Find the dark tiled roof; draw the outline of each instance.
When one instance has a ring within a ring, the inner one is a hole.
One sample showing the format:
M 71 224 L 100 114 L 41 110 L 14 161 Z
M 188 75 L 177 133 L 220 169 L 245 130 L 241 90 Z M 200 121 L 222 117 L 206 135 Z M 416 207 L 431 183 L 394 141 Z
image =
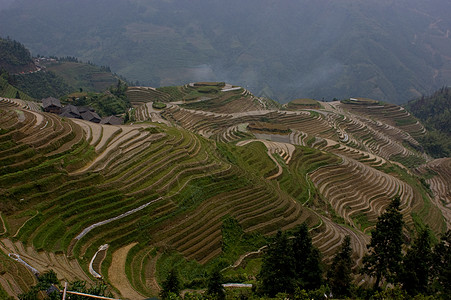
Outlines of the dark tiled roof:
M 60 117 L 71 118 L 80 118 L 80 115 L 76 116 L 78 115 L 71 114 L 70 112 L 61 112 L 63 113 L 59 114 Z
M 78 107 L 77 107 L 80 113 L 84 113 L 88 111 L 94 112 L 95 110 L 94 108 L 87 106 L 80 106 Z
M 68 114 L 80 116 L 80 113 L 77 107 L 73 105 L 68 105 L 62 108 L 62 114 L 66 113 Z
M 61 108 L 62 106 L 59 99 L 58 99 L 51 97 L 47 97 L 49 98 L 42 99 L 43 106 L 44 108 L 52 106 L 55 106 Z
M 95 112 L 91 111 L 86 111 L 88 112 L 81 113 L 81 117 L 85 120 L 93 122 L 98 123 L 101 121 L 101 117 Z
M 123 124 L 123 119 L 115 116 L 108 116 L 110 117 L 103 118 L 100 123 L 102 124 L 119 125 Z

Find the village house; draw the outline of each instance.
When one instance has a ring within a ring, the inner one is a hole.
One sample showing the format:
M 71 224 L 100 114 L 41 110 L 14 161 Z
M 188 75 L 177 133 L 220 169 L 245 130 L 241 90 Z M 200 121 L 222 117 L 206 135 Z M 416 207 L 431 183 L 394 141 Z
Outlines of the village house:
M 77 108 L 80 113 L 81 114 L 89 111 L 94 112 L 95 112 L 95 109 L 89 106 L 77 106 Z
M 60 115 L 61 117 L 72 118 L 76 118 L 81 119 L 81 115 L 78 108 L 76 106 L 72 105 L 66 105 L 66 106 L 62 108 L 62 111 Z
M 88 121 L 96 123 L 100 123 L 101 119 L 101 118 L 96 112 L 88 110 L 88 111 L 81 113 L 81 115 L 82 119 Z
M 115 125 L 122 125 L 123 123 L 123 119 L 115 116 L 108 116 L 110 117 L 106 117 L 101 120 L 100 124 Z
M 44 111 L 47 112 L 58 114 L 60 114 L 62 110 L 62 106 L 59 99 L 58 99 L 51 97 L 47 97 L 49 98 L 42 99 L 42 103 Z

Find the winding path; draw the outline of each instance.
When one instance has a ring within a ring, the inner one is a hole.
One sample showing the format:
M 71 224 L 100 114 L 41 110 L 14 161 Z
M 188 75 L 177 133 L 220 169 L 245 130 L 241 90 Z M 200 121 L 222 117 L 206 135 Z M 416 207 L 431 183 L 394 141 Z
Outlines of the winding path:
M 120 215 L 91 225 L 83 230 L 80 234 L 75 237 L 76 240 L 79 240 L 92 230 L 98 227 L 109 223 L 126 217 L 145 208 L 151 204 L 156 202 L 162 199 L 162 197 L 159 197 L 159 198 L 149 202 L 139 207 L 126 212 Z

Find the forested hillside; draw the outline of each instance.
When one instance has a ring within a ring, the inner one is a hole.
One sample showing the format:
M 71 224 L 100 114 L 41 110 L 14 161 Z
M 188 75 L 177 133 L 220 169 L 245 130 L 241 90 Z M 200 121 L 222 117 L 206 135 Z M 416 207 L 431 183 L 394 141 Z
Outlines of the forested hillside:
M 25 46 L 18 42 L 14 40 L 8 39 L 4 39 L 0 38 L 0 68 L 10 73 L 21 73 L 34 71 L 37 69 L 33 61 L 29 50 L 25 48 Z
M 419 99 L 411 101 L 405 106 L 410 111 L 425 124 L 432 128 L 442 132 L 451 136 L 451 88 L 447 87 L 444 87 L 439 90 L 430 96 L 424 96 Z
M 424 124 L 425 124 L 429 131 L 427 135 L 422 138 L 422 143 L 426 150 L 436 157 L 447 157 L 451 156 L 451 89 L 448 87 L 444 87 L 439 90 L 430 96 L 424 96 L 418 99 L 409 102 L 405 107 Z
M 74 88 L 70 87 L 61 77 L 59 77 L 52 72 L 38 71 L 40 72 L 36 72 L 28 74 L 19 74 L 10 76 L 10 84 L 25 92 L 35 99 L 41 99 L 49 97 L 54 97 L 58 98 L 69 93 L 74 91 Z
M 10 84 L 9 82 L 10 78 L 10 76 L 7 72 L 3 72 L 0 76 L 0 97 L 11 98 L 16 98 L 28 100 L 34 99 Z
M 1 96 L 12 98 L 16 97 L 15 88 L 35 99 L 41 99 L 49 97 L 54 97 L 59 98 L 63 96 L 76 91 L 83 92 L 103 92 L 107 90 L 118 82 L 119 76 L 112 74 L 109 67 L 105 67 L 97 66 L 91 63 L 84 63 L 73 57 L 53 58 L 40 57 L 33 59 L 28 49 L 22 44 L 14 40 L 0 38 L 0 68 L 3 80 L 2 85 Z M 6 83 L 12 87 L 7 89 Z
M 110 66 L 113 71 L 141 84 L 157 87 L 196 81 L 225 81 L 244 86 L 258 96 L 265 96 L 284 102 L 299 98 L 330 99 L 334 98 L 365 97 L 399 103 L 427 94 L 451 82 L 451 50 L 450 23 L 451 3 L 446 0 L 419 0 L 403 1 L 359 0 L 281 1 L 279 6 L 270 0 L 222 1 L 201 0 L 197 1 L 145 1 L 131 0 L 89 1 L 25 0 L 15 2 L 7 9 L 0 11 L 0 34 L 12 36 L 26 44 L 35 54 L 78 57 L 83 60 Z

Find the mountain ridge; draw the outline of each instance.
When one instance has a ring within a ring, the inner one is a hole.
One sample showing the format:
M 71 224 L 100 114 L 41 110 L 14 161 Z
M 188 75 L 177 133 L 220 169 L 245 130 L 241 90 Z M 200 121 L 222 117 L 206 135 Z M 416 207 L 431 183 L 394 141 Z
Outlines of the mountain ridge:
M 364 97 L 399 103 L 428 94 L 451 81 L 451 61 L 448 55 L 451 45 L 448 31 L 451 27 L 446 12 L 451 11 L 449 2 L 441 0 L 430 1 L 427 5 L 420 1 L 329 1 L 285 3 L 279 6 L 268 0 L 263 3 L 256 1 L 234 2 L 224 5 L 217 1 L 195 1 L 189 4 L 174 1 L 158 2 L 122 1 L 98 2 L 89 5 L 90 9 L 81 11 L 82 5 L 58 4 L 53 0 L 47 0 L 38 4 L 25 1 L 15 3 L 7 10 L 0 12 L 2 33 L 11 35 L 23 41 L 33 52 L 47 55 L 74 56 L 112 67 L 113 71 L 143 85 L 158 86 L 178 85 L 193 81 L 224 81 L 242 85 L 258 96 L 264 96 L 284 102 L 301 97 L 331 100 L 335 98 Z M 12 17 L 20 19 L 29 30 L 13 26 Z M 65 18 L 65 11 L 70 11 L 74 18 Z M 66 9 L 53 11 L 59 5 L 64 5 Z M 70 22 L 70 26 L 58 26 L 65 22 Z M 50 40 L 48 36 L 56 36 L 58 40 Z M 45 18 L 47 22 L 40 22 L 38 18 Z

